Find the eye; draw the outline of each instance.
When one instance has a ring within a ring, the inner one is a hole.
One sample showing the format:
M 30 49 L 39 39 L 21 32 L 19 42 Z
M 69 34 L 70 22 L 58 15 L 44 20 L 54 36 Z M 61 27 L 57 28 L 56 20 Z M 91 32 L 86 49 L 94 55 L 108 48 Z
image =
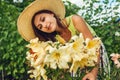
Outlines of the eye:
M 39 24 L 38 27 L 38 29 L 42 29 L 42 24 Z
M 45 21 L 45 17 L 42 17 L 41 21 L 44 22 Z

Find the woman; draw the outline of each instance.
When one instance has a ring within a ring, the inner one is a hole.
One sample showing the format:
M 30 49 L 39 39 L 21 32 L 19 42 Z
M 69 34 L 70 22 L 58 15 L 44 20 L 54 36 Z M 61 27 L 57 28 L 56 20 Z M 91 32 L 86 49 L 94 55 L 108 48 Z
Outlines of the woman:
M 40 40 L 47 41 L 49 40 L 56 41 L 55 37 L 57 34 L 61 36 L 66 42 L 69 41 L 72 36 L 77 34 L 78 33 L 82 33 L 85 39 L 88 38 L 92 39 L 95 35 L 95 34 L 91 27 L 89 27 L 86 23 L 83 18 L 77 15 L 73 15 L 66 18 L 64 18 L 65 14 L 65 8 L 61 0 L 36 0 L 25 9 L 21 14 L 18 19 L 18 24 L 17 22 L 18 28 L 18 30 L 21 35 L 24 39 L 28 41 L 36 37 L 39 37 Z M 83 78 L 82 80 L 96 80 L 97 75 L 98 71 L 98 67 L 94 67 L 91 72 L 87 73 Z M 98 57 L 98 65 L 100 61 L 100 54 Z
M 76 32 L 80 32 L 83 33 L 84 38 L 88 38 L 92 39 L 93 37 L 88 28 L 87 27 L 86 23 L 84 21 L 80 16 L 76 15 L 71 16 L 71 18 L 73 22 L 73 26 L 69 26 L 68 22 L 66 20 L 68 19 L 64 19 L 60 21 L 56 16 L 55 14 L 50 11 L 44 10 L 42 11 L 40 11 L 35 14 L 32 19 L 32 22 L 33 28 L 35 32 L 36 36 L 42 35 L 42 36 L 45 40 L 46 41 L 50 40 L 55 41 L 55 37 L 57 33 L 58 34 L 66 41 L 69 41 L 72 35 L 76 35 L 74 33 L 75 30 Z M 90 80 L 95 80 L 97 75 L 98 68 L 94 68 L 91 72 L 84 77 L 83 80 L 89 79 Z M 74 31 L 70 31 L 72 30 L 69 28 L 73 28 L 71 29 L 74 30 Z M 39 38 L 41 38 L 40 36 Z

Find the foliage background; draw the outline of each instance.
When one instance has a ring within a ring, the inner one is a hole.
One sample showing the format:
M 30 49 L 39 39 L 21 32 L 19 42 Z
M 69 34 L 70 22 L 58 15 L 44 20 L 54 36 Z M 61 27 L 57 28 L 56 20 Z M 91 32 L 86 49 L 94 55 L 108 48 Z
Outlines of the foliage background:
M 0 2 L 0 58 L 0 80 L 13 80 L 17 79 L 22 80 L 27 80 L 29 75 L 27 73 L 28 69 L 29 69 L 26 63 L 26 58 L 25 60 L 27 48 L 24 46 L 29 43 L 22 39 L 17 30 L 17 24 L 16 24 L 18 16 L 19 16 L 20 12 L 22 12 L 23 9 L 34 0 L 23 0 L 23 2 L 19 2 L 21 0 L 17 0 L 18 2 L 12 2 L 16 0 L 2 0 Z M 84 17 L 87 22 L 93 27 L 99 37 L 101 37 L 102 40 L 105 46 L 108 53 L 109 58 L 111 66 L 111 80 L 119 80 L 120 78 L 120 69 L 117 69 L 113 63 L 110 58 L 110 54 L 113 53 L 120 53 L 120 36 L 116 36 L 115 34 L 117 31 L 120 35 L 120 25 L 119 23 L 115 23 L 115 21 L 118 17 L 119 14 L 120 16 L 120 13 L 114 13 L 117 15 L 113 16 L 106 16 L 102 18 L 103 20 L 102 22 L 98 22 L 98 19 L 94 20 L 93 21 L 91 17 L 94 11 L 95 15 L 96 15 L 99 13 L 103 10 L 105 10 L 100 5 L 97 9 L 93 9 L 93 3 L 97 3 L 100 1 L 96 0 L 90 0 L 93 2 L 85 1 L 87 2 L 85 3 L 90 5 L 88 6 L 79 7 L 72 3 L 68 1 L 64 1 L 67 13 L 66 16 L 73 14 L 75 14 L 80 10 L 86 10 L 86 13 L 86 14 L 79 14 Z M 108 4 L 108 0 L 105 0 L 104 5 L 106 5 Z M 57 74 L 52 76 L 54 76 L 58 77 L 59 74 L 58 73 L 54 71 Z M 106 7 L 106 10 L 108 10 L 112 8 L 110 7 Z M 115 6 L 115 7 L 111 9 L 117 9 L 119 7 Z M 105 76 L 101 75 L 102 76 L 104 76 L 100 79 L 104 80 Z M 106 15 L 107 13 L 103 13 L 103 15 Z M 69 77 L 71 76 L 67 76 L 68 79 L 70 80 Z M 92 25 L 93 23 L 98 25 Z M 58 79 L 54 77 L 56 79 L 54 80 Z M 120 4 L 120 1 L 118 1 L 119 2 Z M 89 13 L 87 13 L 88 12 L 89 10 Z M 107 12 L 109 13 L 111 12 Z

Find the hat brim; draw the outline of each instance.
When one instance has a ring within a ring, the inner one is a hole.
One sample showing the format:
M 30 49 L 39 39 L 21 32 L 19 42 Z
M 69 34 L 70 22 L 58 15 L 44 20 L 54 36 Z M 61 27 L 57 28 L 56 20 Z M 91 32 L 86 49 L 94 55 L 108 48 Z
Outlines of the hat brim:
M 18 30 L 20 34 L 26 41 L 30 41 L 32 39 L 36 37 L 34 32 L 32 26 L 31 20 L 34 14 L 39 11 L 42 10 L 49 10 L 53 12 L 61 19 L 63 19 L 65 16 L 65 7 L 62 1 L 63 0 L 35 0 L 35 1 L 31 3 L 28 7 L 26 7 L 20 15 L 17 22 Z

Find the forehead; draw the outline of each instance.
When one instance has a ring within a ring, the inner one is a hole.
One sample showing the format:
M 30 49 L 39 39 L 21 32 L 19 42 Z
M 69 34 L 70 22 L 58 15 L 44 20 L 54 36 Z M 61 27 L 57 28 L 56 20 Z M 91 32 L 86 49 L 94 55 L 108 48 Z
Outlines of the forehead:
M 35 25 L 39 20 L 40 22 L 40 17 L 41 17 L 45 14 L 42 13 L 40 14 L 35 15 L 34 21 Z
M 50 14 L 47 13 L 40 13 L 36 15 L 35 18 L 43 16 L 46 16 Z
M 42 17 L 45 17 L 49 15 L 48 13 L 42 13 L 35 15 L 34 21 L 38 20 Z
M 35 15 L 35 19 L 42 16 L 43 15 L 45 14 L 43 13 Z
M 51 16 L 50 15 L 49 13 L 42 13 L 35 15 L 34 22 L 35 23 L 36 21 L 40 21 L 40 18 L 47 17 Z

